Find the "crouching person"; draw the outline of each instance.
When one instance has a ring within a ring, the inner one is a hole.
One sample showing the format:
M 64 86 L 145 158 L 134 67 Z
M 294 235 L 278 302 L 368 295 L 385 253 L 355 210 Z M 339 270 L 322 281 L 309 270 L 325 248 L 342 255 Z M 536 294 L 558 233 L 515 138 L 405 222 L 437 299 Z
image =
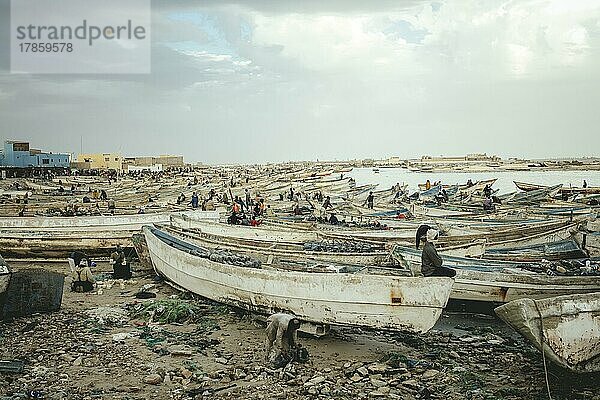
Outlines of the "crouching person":
M 300 320 L 292 315 L 282 313 L 278 313 L 270 316 L 267 320 L 268 324 L 266 330 L 266 340 L 265 344 L 266 350 L 266 361 L 276 368 L 282 367 L 293 361 L 298 361 L 303 362 L 308 360 L 308 351 L 297 342 L 297 331 L 301 324 Z
M 80 293 L 93 291 L 94 287 L 95 281 L 89 265 L 87 259 L 82 259 L 76 268 L 72 275 L 73 279 L 71 290 L 74 292 L 78 292 Z

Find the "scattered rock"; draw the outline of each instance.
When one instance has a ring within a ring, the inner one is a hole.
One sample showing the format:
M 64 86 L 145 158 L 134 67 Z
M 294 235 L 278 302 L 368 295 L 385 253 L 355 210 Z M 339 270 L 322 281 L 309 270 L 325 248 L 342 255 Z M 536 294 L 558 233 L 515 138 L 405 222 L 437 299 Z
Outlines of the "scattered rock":
M 143 378 L 143 382 L 147 384 L 156 385 L 162 383 L 163 379 L 160 374 L 150 374 Z

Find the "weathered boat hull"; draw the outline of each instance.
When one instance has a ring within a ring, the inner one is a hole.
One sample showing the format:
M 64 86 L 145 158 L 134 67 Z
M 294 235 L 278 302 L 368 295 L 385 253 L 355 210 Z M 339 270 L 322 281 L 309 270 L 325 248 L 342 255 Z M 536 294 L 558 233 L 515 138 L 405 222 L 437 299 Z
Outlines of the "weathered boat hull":
M 497 315 L 542 351 L 549 360 L 562 367 L 580 373 L 596 372 L 600 371 L 600 292 L 583 295 L 560 296 L 541 300 L 523 299 L 511 302 L 494 309 Z
M 538 299 L 562 295 L 582 293 L 592 293 L 600 290 L 600 276 L 551 276 L 540 273 L 534 273 L 519 269 L 524 263 L 472 259 L 445 255 L 442 254 L 444 265 L 457 271 L 455 281 L 450 298 L 454 300 L 462 300 L 505 303 L 513 300 L 525 298 L 533 298 Z M 404 261 L 407 269 L 418 269 L 421 263 L 421 252 L 415 249 L 397 246 L 393 251 L 395 256 Z
M 585 188 L 581 187 L 568 187 L 564 186 L 560 189 L 562 193 L 571 194 L 600 194 L 600 187 L 589 187 Z M 543 185 L 533 184 L 522 182 L 513 181 L 517 188 L 523 191 L 531 191 L 548 188 L 548 186 Z
M 89 257 L 108 256 L 117 245 L 127 248 L 132 248 L 131 233 L 127 231 L 108 232 L 96 231 L 85 231 L 73 233 L 65 232 L 42 232 L 14 231 L 8 232 L 0 231 L 0 247 L 6 257 L 23 258 L 29 257 L 36 258 L 66 258 L 74 250 L 84 251 Z
M 543 274 L 490 272 L 464 269 L 457 268 L 457 273 L 454 286 L 450 298 L 452 299 L 503 303 L 525 298 L 541 299 L 555 296 L 591 293 L 600 290 L 600 277 L 594 276 L 547 276 Z
M 250 255 L 264 263 L 269 263 L 269 259 L 275 256 L 284 259 L 308 259 L 336 263 L 366 266 L 375 266 L 380 265 L 389 259 L 389 252 L 385 251 L 371 252 L 366 253 L 328 252 L 307 251 L 303 250 L 301 245 L 296 245 L 286 244 L 280 245 L 276 243 L 267 247 L 251 241 L 242 241 L 238 239 L 211 235 L 199 232 L 171 227 L 160 226 L 160 228 L 168 232 L 198 245 L 213 248 L 226 248 L 238 252 L 242 252 Z
M 435 324 L 446 304 L 452 285 L 452 278 L 420 278 L 362 274 L 334 273 L 312 273 L 238 267 L 209 260 L 172 246 L 164 240 L 177 240 L 151 227 L 144 227 L 143 230 L 154 267 L 161 274 L 178 285 L 210 299 L 265 314 L 283 311 L 292 313 L 304 320 L 316 323 L 353 325 L 387 329 L 425 332 Z M 193 251 L 196 246 L 178 240 L 179 244 Z
M 104 216 L 66 217 L 8 217 L 0 218 L 0 229 L 5 230 L 26 230 L 63 229 L 74 231 L 81 229 L 99 229 L 107 231 L 125 230 L 134 231 L 138 231 L 145 225 L 157 223 L 168 223 L 172 215 L 188 216 L 198 220 L 213 220 L 218 221 L 219 217 L 218 213 L 214 211 L 187 211 L 185 212 L 175 212 L 126 215 Z

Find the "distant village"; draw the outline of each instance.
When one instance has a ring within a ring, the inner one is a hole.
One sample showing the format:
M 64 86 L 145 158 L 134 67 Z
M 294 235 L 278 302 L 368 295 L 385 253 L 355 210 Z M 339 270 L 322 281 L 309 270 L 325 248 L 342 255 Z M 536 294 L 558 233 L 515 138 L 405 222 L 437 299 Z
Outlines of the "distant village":
M 159 172 L 167 169 L 185 167 L 183 156 L 168 155 L 131 157 L 125 157 L 117 153 L 91 153 L 79 154 L 75 159 L 70 153 L 54 153 L 32 148 L 29 142 L 21 141 L 6 140 L 0 155 L 0 170 L 3 177 L 15 175 L 17 171 L 25 169 L 31 170 L 41 169 L 56 170 L 57 173 L 67 169 L 73 171 L 114 171 L 118 173 L 140 171 Z
M 69 153 L 54 153 L 32 148 L 28 141 L 5 140 L 0 156 L 0 177 L 4 178 L 17 175 L 16 170 L 56 170 L 57 174 L 65 171 L 85 173 L 92 171 L 112 171 L 117 173 L 146 172 L 158 172 L 174 168 L 195 167 L 205 167 L 200 163 L 194 165 L 185 163 L 183 155 L 167 155 L 128 157 L 118 153 L 82 153 L 75 157 Z M 576 158 L 532 160 L 513 158 L 505 159 L 484 153 L 477 153 L 464 156 L 435 156 L 425 155 L 417 159 L 402 159 L 398 156 L 385 159 L 362 159 L 335 161 L 294 161 L 286 164 L 319 164 L 323 166 L 339 167 L 404 168 L 417 172 L 476 172 L 572 169 L 600 170 L 600 158 Z

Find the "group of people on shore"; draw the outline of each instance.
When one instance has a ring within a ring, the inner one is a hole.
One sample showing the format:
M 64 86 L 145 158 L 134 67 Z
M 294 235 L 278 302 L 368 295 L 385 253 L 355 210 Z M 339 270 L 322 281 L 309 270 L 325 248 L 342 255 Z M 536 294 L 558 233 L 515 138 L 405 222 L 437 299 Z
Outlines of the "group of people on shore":
M 96 280 L 92 271 L 92 268 L 96 267 L 96 263 L 82 251 L 74 251 L 67 260 L 70 268 L 72 281 L 71 286 L 71 291 L 80 293 L 84 293 L 93 291 L 96 284 Z M 115 249 L 110 255 L 109 261 L 113 268 L 112 279 L 130 279 L 132 275 L 130 264 L 125 255 L 123 248 L 118 244 Z

